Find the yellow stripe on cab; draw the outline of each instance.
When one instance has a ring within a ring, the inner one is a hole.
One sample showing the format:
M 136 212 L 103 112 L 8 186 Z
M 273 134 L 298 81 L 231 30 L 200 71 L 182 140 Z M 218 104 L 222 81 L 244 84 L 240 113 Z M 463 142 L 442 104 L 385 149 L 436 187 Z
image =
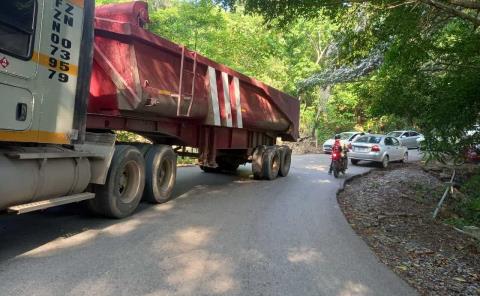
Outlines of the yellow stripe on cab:
M 50 57 L 46 55 L 39 52 L 34 52 L 32 57 L 32 61 L 36 62 L 40 65 L 47 68 L 51 69 L 55 69 L 56 71 L 66 73 L 72 76 L 77 76 L 78 72 L 78 66 L 73 64 L 69 64 L 68 67 L 69 69 L 66 71 L 61 69 L 60 64 L 60 62 L 57 58 L 56 67 L 51 67 L 50 64 Z

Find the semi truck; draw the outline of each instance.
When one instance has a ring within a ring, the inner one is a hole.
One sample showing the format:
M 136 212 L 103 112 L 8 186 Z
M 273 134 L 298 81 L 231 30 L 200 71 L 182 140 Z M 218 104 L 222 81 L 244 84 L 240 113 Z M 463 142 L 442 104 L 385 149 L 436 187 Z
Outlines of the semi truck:
M 207 173 L 234 171 L 242 164 L 251 163 L 253 178 L 271 180 L 289 173 L 292 151 L 286 146 L 276 145 L 278 139 L 294 141 L 298 138 L 299 110 L 298 99 L 205 57 L 198 53 L 154 34 L 148 30 L 149 16 L 147 3 L 141 1 L 95 7 L 94 0 L 8 0 L 0 7 L 0 213 L 20 214 L 70 203 L 83 202 L 96 214 L 120 219 L 132 214 L 141 200 L 153 203 L 163 203 L 171 198 L 176 177 L 178 156 L 195 157 L 200 168 Z M 134 133 L 147 141 L 120 141 L 117 137 L 118 131 Z

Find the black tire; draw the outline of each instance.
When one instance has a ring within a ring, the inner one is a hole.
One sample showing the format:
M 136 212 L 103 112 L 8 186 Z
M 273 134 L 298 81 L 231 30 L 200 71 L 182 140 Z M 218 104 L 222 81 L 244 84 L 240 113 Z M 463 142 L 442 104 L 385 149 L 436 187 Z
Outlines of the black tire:
M 333 174 L 335 178 L 338 178 L 339 176 L 339 170 L 336 164 L 334 164 L 333 167 Z
M 153 203 L 164 203 L 170 199 L 176 180 L 177 156 L 171 147 L 166 145 L 153 145 L 147 152 L 145 156 L 146 167 L 145 170 L 146 173 L 145 188 L 143 196 L 144 200 Z
M 145 161 L 142 155 L 138 149 L 134 147 L 126 145 L 118 145 L 115 150 L 108 173 L 106 183 L 103 185 L 94 187 L 96 195 L 94 199 L 89 200 L 89 207 L 96 213 L 112 218 L 120 219 L 131 215 L 136 209 L 142 197 L 145 185 Z
M 287 146 L 282 146 L 279 150 L 281 158 L 280 157 L 281 161 L 279 172 L 279 176 L 284 177 L 286 177 L 289 173 L 290 168 L 291 164 L 291 160 L 292 150 Z
M 254 179 L 261 179 L 263 176 L 263 155 L 266 150 L 266 146 L 262 145 L 256 147 L 252 155 L 252 170 Z
M 385 169 L 388 167 L 389 163 L 389 157 L 390 156 L 386 155 L 380 164 L 381 167 Z
M 359 160 L 355 159 L 351 159 L 351 163 L 354 165 L 357 165 L 359 162 Z
M 399 162 L 403 163 L 407 163 L 408 161 L 408 152 L 405 152 L 405 153 L 402 160 Z
M 280 167 L 281 162 L 280 158 L 280 154 L 279 150 L 274 147 L 270 147 L 263 153 L 263 157 L 262 159 L 263 163 L 262 176 L 265 179 L 270 180 L 274 180 L 278 175 Z

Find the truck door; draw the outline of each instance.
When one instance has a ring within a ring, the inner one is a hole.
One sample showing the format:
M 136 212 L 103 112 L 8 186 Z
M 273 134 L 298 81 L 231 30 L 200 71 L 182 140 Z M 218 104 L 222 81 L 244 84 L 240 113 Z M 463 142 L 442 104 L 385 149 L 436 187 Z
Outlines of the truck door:
M 0 112 L 0 129 L 7 130 L 24 130 L 28 129 L 32 122 L 34 102 L 34 97 L 31 91 L 21 86 L 36 77 L 38 67 L 37 58 L 34 57 L 35 31 L 35 27 L 37 19 L 38 2 L 44 0 L 15 0 L 13 1 L 3 1 L 0 13 L 0 93 L 2 97 Z

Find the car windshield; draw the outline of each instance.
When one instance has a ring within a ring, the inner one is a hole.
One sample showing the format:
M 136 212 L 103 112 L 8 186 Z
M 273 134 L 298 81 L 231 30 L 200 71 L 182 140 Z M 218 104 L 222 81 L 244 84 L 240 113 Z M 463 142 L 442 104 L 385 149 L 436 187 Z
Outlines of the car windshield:
M 350 132 L 345 132 L 340 134 L 341 140 L 347 140 L 351 138 L 349 137 L 351 137 L 356 133 Z
M 393 132 L 391 132 L 387 134 L 388 136 L 395 137 L 399 137 L 401 136 L 403 132 L 397 131 Z
M 376 144 L 380 143 L 382 138 L 378 136 L 364 136 L 359 138 L 354 142 L 359 143 L 367 143 Z

